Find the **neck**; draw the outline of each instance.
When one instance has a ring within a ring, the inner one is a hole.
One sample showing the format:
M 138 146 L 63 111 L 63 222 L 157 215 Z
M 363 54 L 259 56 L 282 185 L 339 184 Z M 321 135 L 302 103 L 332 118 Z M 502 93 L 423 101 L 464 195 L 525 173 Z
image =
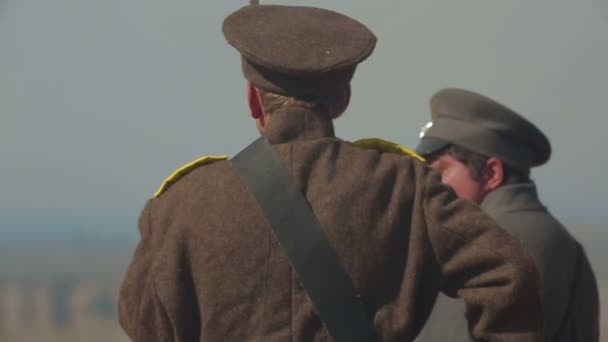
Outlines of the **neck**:
M 275 111 L 269 119 L 265 121 L 265 126 L 261 132 L 264 137 L 274 144 L 300 140 L 311 140 L 326 137 L 335 137 L 334 129 L 332 120 L 322 113 L 317 112 L 309 109 L 298 107 L 292 107 Z

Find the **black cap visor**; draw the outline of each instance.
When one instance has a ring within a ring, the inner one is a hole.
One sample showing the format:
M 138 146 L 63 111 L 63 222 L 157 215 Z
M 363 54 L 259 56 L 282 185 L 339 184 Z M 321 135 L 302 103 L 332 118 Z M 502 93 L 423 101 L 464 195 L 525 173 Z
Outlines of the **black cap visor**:
M 415 149 L 417 154 L 421 156 L 426 157 L 435 153 L 447 147 L 450 143 L 444 140 L 432 137 L 423 137 L 420 142 Z

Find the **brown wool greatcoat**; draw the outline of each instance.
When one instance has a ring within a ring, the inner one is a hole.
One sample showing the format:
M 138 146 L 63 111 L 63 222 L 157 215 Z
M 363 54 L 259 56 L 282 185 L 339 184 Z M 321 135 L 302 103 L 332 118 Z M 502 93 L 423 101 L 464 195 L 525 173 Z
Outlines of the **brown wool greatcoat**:
M 409 156 L 360 148 L 335 137 L 332 122 L 321 115 L 300 109 L 272 114 L 264 135 L 273 145 L 310 204 L 338 257 L 362 298 L 382 341 L 411 341 L 423 327 L 439 291 L 465 299 L 473 336 L 482 341 L 537 341 L 541 334 L 539 276 L 532 260 L 519 244 L 500 229 L 476 207 L 462 200 L 441 184 L 437 174 Z M 166 192 L 146 204 L 139 221 L 141 238 L 121 288 L 119 304 L 120 323 L 132 340 L 144 342 L 163 341 L 332 341 L 256 203 L 228 162 L 220 161 L 193 170 L 171 186 Z

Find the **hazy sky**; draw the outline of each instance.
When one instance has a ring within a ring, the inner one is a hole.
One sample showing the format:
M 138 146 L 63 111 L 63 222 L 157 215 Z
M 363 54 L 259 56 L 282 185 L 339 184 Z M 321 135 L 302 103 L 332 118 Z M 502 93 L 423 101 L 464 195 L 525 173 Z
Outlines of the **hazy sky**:
M 222 19 L 246 1 L 195 0 L 0 0 L 0 214 L 71 211 L 136 214 L 168 174 L 183 164 L 203 154 L 235 154 L 256 136 L 254 124 L 248 117 L 238 53 L 225 43 L 221 30 Z M 419 127 L 428 121 L 428 98 L 434 91 L 447 86 L 470 88 L 495 98 L 517 110 L 539 126 L 550 137 L 555 151 L 549 164 L 533 172 L 544 201 L 557 216 L 567 222 L 600 223 L 608 219 L 605 140 L 608 123 L 608 2 L 604 0 L 520 0 L 498 1 L 477 0 L 335 1 L 275 1 L 271 3 L 314 5 L 340 10 L 367 24 L 380 37 L 375 53 L 359 68 L 353 83 L 353 101 L 348 111 L 336 124 L 338 136 L 348 139 L 377 136 L 415 147 Z

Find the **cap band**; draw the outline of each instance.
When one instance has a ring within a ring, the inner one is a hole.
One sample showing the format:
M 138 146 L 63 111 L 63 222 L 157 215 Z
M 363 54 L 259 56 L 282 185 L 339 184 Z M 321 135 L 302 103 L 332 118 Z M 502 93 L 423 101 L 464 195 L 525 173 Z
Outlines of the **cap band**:
M 263 67 L 253 64 L 242 57 L 242 67 L 245 78 L 257 87 L 273 93 L 306 99 L 318 97 L 331 94 L 349 84 L 355 72 L 356 66 L 352 66 L 346 69 L 329 72 L 325 74 L 313 76 L 293 75 L 272 71 Z
M 445 116 L 434 118 L 434 124 L 426 132 L 425 137 L 436 138 L 464 147 L 472 151 L 491 157 L 496 157 L 515 168 L 521 170 L 528 170 L 532 162 L 532 150 L 518 141 L 509 138 L 505 135 L 499 132 L 479 126 L 469 122 Z

